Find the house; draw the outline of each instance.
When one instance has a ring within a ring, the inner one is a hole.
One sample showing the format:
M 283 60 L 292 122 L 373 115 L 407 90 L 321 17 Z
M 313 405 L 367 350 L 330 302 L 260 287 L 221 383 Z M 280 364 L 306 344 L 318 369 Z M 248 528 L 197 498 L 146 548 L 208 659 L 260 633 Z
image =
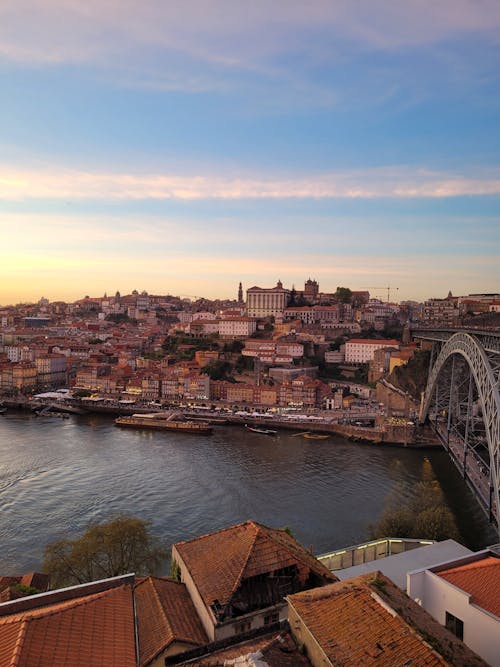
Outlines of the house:
M 434 667 L 446 665 L 457 667 L 486 667 L 484 661 L 476 655 L 456 637 L 440 626 L 423 610 L 380 572 L 376 572 L 329 585 L 315 590 L 298 593 L 288 597 L 290 630 L 296 642 L 303 647 L 314 667 L 337 666 L 350 667 L 391 666 Z
M 23 575 L 13 576 L 0 576 L 0 602 L 5 602 L 36 593 L 45 592 L 49 586 L 49 576 L 45 574 L 36 572 L 32 572 Z
M 208 639 L 199 619 L 186 588 L 183 584 L 162 577 L 148 577 L 139 581 L 135 587 L 135 599 L 137 611 L 137 622 L 139 641 L 139 665 L 144 666 L 159 667 L 164 665 L 165 657 L 180 653 L 207 643 Z
M 207 644 L 208 640 L 184 585 L 164 578 L 149 577 L 138 580 L 131 574 L 31 596 L 0 604 L 0 665 L 10 665 L 46 667 L 68 667 L 82 665 L 89 667 L 158 667 L 165 664 L 165 657 Z
M 175 544 L 172 549 L 172 558 L 179 568 L 181 580 L 186 585 L 209 639 L 213 641 L 226 638 L 270 625 L 286 618 L 287 606 L 284 596 L 303 590 L 323 585 L 336 580 L 335 576 L 308 551 L 284 530 L 269 528 L 254 521 L 248 521 L 231 527 L 187 541 Z
M 426 569 L 415 570 L 407 574 L 407 591 L 410 597 L 414 599 L 440 623 L 452 632 L 493 667 L 500 667 L 500 558 L 496 552 L 487 549 L 461 558 L 457 558 Z

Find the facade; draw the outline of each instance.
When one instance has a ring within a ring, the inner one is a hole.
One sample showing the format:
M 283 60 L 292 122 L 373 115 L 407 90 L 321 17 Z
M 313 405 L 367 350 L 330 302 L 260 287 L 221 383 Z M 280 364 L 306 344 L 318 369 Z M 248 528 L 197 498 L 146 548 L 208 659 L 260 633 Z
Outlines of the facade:
M 288 597 L 289 611 L 289 625 L 297 644 L 304 646 L 305 651 L 314 667 L 355 667 L 399 666 L 444 667 L 485 667 L 485 663 L 460 641 L 436 623 L 416 603 L 411 600 L 387 578 L 379 572 L 349 579 L 311 591 L 302 592 Z
M 238 338 L 247 338 L 256 332 L 257 325 L 256 320 L 248 317 L 230 317 L 219 320 L 219 327 L 218 331 L 221 338 L 233 339 Z
M 273 624 L 287 617 L 286 595 L 333 581 L 337 579 L 305 549 L 283 530 L 271 529 L 251 520 L 241 524 L 185 542 L 176 543 L 172 549 L 172 559 L 180 570 L 181 580 L 186 586 L 206 633 L 211 641 L 224 639 Z
M 487 662 L 492 667 L 500 667 L 500 559 L 496 553 L 486 550 L 430 568 L 411 572 L 407 576 L 407 591 L 409 596 L 415 600 L 443 626 L 447 628 Z
M 394 348 L 399 349 L 399 342 L 395 340 L 384 340 L 362 339 L 351 339 L 345 343 L 345 359 L 346 363 L 367 363 L 373 360 L 375 351 L 382 348 Z
M 289 290 L 283 288 L 281 281 L 278 282 L 275 288 L 261 288 L 256 286 L 248 289 L 247 292 L 246 309 L 248 317 L 253 317 L 260 318 L 281 316 L 287 305 L 290 293 Z

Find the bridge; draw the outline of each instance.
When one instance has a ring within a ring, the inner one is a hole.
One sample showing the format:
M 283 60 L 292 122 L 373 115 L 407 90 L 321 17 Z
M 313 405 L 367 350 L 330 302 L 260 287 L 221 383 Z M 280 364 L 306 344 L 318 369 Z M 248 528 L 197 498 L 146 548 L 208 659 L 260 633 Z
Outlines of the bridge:
M 499 495 L 500 473 L 500 332 L 471 329 L 416 329 L 411 332 L 414 338 L 432 343 L 431 356 L 427 385 L 422 400 L 419 418 L 422 424 L 428 417 L 445 448 L 491 521 L 500 529 L 500 500 Z

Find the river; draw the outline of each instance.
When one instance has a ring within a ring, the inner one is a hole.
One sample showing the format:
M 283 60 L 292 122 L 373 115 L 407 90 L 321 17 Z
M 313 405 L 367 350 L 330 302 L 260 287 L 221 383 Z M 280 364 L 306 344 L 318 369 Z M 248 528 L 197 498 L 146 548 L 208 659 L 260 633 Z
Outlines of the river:
M 325 440 L 309 440 L 281 431 L 277 438 L 251 433 L 238 426 L 216 426 L 211 437 L 118 429 L 110 417 L 73 415 L 68 419 L 36 417 L 30 413 L 10 411 L 0 417 L 0 575 L 20 573 L 39 568 L 45 544 L 60 538 L 77 536 L 91 521 L 101 521 L 123 513 L 150 520 L 154 533 L 167 545 L 252 518 L 274 527 L 289 526 L 303 545 L 312 546 L 316 554 L 357 543 L 369 538 L 369 525 L 378 520 L 390 493 L 398 489 L 403 503 L 410 498 L 418 481 L 436 477 L 454 513 L 466 545 L 475 549 L 498 540 L 444 451 L 420 451 L 351 443 L 335 436 Z

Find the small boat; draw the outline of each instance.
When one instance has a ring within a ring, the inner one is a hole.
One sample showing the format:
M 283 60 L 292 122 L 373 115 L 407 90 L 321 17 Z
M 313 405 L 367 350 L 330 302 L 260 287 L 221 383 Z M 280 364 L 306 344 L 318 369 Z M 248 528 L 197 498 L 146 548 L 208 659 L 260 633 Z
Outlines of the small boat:
M 307 433 L 303 433 L 304 437 L 308 439 L 321 440 L 323 440 L 331 437 L 327 434 Z
M 277 435 L 277 431 L 272 429 L 261 428 L 248 426 L 249 425 L 245 424 L 245 428 L 250 431 L 256 433 L 271 436 L 275 436 Z
M 6 412 L 7 410 L 7 408 L 5 407 L 0 407 L 0 414 L 2 414 Z

